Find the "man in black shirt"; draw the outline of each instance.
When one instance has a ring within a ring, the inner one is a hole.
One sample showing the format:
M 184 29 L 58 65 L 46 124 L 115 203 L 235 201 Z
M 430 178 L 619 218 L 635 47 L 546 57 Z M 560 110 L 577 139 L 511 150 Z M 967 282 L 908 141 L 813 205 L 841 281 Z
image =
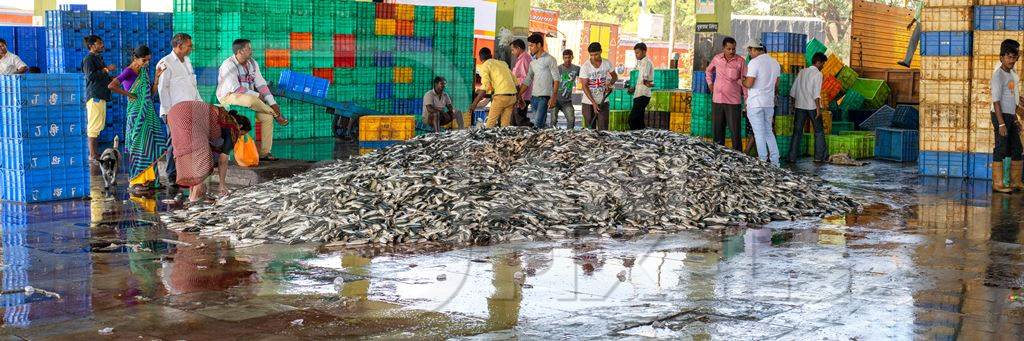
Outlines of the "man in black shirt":
M 116 65 L 106 65 L 100 53 L 104 50 L 104 44 L 101 38 L 95 35 L 90 35 L 84 38 L 84 44 L 90 52 L 82 61 L 82 68 L 86 78 L 86 91 L 87 131 L 89 146 L 89 160 L 94 163 L 98 155 L 97 139 L 106 125 L 106 103 L 111 99 L 111 92 L 107 86 L 113 77 L 108 73 L 116 71 Z

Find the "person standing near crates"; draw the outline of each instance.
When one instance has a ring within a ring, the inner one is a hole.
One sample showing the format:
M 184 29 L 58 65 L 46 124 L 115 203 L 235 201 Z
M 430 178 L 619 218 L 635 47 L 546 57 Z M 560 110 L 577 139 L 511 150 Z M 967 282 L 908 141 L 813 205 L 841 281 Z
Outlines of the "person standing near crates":
M 589 59 L 582 63 L 579 79 L 583 89 L 582 109 L 585 125 L 591 129 L 608 130 L 609 122 L 609 104 L 606 96 L 611 93 L 612 88 L 618 79 L 618 75 L 613 69 L 611 62 L 606 59 L 602 58 L 602 47 L 600 43 L 594 42 L 588 46 Z
M 466 111 L 473 112 L 477 106 L 487 95 L 491 96 L 490 108 L 486 120 L 486 127 L 490 128 L 499 126 L 506 127 L 511 125 L 513 111 L 518 101 L 517 97 L 519 84 L 506 62 L 494 59 L 490 49 L 485 47 L 479 50 L 478 56 L 482 63 L 476 67 L 480 78 L 480 86 L 474 99 Z
M 512 118 L 512 125 L 517 126 L 531 126 L 533 125 L 528 116 L 529 109 L 528 106 L 531 101 L 532 95 L 532 89 L 526 79 L 533 58 L 526 52 L 526 44 L 520 38 L 510 42 L 511 52 L 515 60 L 512 68 L 512 72 L 520 85 L 518 89 L 517 103 Z
M 566 117 L 567 129 L 575 129 L 575 110 L 573 103 L 572 94 L 580 72 L 580 67 L 572 64 L 574 57 L 572 50 L 567 49 L 562 52 L 563 63 L 558 66 L 560 84 L 558 88 L 557 105 L 557 109 L 552 113 L 551 122 L 551 127 L 557 127 L 558 118 L 558 114 L 561 113 Z
M 780 166 L 780 157 L 776 139 L 773 130 L 773 123 L 775 100 L 775 91 L 778 79 L 781 72 L 781 67 L 779 63 L 768 55 L 764 44 L 757 38 L 752 38 L 748 44 L 748 51 L 751 57 L 743 84 L 748 89 L 747 106 L 747 114 L 754 136 L 759 158 L 763 161 L 769 161 L 776 166 Z
M 21 58 L 8 50 L 8 46 L 6 40 L 0 38 L 0 75 L 21 74 L 28 72 L 28 67 Z
M 433 128 L 435 133 L 440 132 L 441 126 L 449 124 L 453 119 L 457 122 L 459 129 L 463 129 L 465 125 L 462 114 L 453 108 L 450 96 L 445 92 L 446 84 L 446 78 L 437 75 L 432 81 L 433 89 L 426 92 L 423 98 L 422 118 Z
M 801 145 L 802 130 L 807 120 L 811 121 L 814 132 L 814 162 L 827 162 L 827 149 L 822 118 L 822 113 L 827 110 L 826 104 L 820 101 L 823 78 L 821 70 L 828 58 L 821 52 L 812 55 L 812 65 L 801 70 L 797 76 L 790 90 L 789 96 L 794 97 L 796 112 L 795 110 L 794 130 L 791 140 L 788 162 L 795 163 L 801 151 L 796 147 Z
M 641 130 L 645 128 L 645 124 L 644 117 L 647 107 L 650 102 L 654 85 L 653 79 L 654 67 L 652 62 L 646 55 L 647 51 L 647 47 L 645 43 L 641 42 L 634 45 L 634 50 L 637 61 L 638 78 L 633 89 L 633 99 L 631 111 L 629 117 L 629 126 L 630 130 Z
M 736 54 L 737 43 L 733 37 L 724 37 L 723 42 L 723 52 L 713 57 L 705 71 L 705 80 L 712 95 L 712 123 L 714 142 L 725 147 L 726 123 L 732 134 L 732 145 L 735 150 L 742 151 L 741 120 L 741 105 L 744 93 L 743 80 L 747 67 L 745 60 Z
M 1022 141 L 1020 136 L 1021 124 L 1016 114 L 1020 109 L 1020 79 L 1014 69 L 1019 58 L 1019 42 L 1009 39 L 1002 41 L 1000 48 L 1000 64 L 994 71 L 990 82 L 992 107 L 992 122 L 994 127 L 995 141 L 992 168 L 993 192 L 1009 193 L 1016 190 L 1024 190 L 1024 184 L 1022 180 L 1024 169 Z M 1003 186 L 1003 159 L 1010 156 L 1011 162 L 1010 187 Z
M 529 85 L 531 93 L 530 105 L 535 117 L 533 122 L 535 127 L 542 129 L 547 127 L 547 117 L 549 108 L 556 108 L 557 98 L 560 76 L 557 62 L 554 57 L 544 51 L 544 35 L 535 32 L 528 39 L 528 47 L 533 60 L 530 64 L 528 73 L 523 84 Z M 521 92 L 525 92 L 527 87 L 523 86 Z
M 154 84 L 160 100 L 160 116 L 168 126 L 168 130 L 173 129 L 172 123 L 167 120 L 167 116 L 174 105 L 187 101 L 202 101 L 198 88 L 196 76 L 189 56 L 193 50 L 192 37 L 184 32 L 173 35 L 171 42 L 172 52 L 157 62 L 155 75 L 156 83 Z M 167 189 L 168 198 L 164 202 L 175 203 L 185 200 L 177 183 L 177 171 L 175 165 L 173 146 L 173 138 L 168 134 L 168 147 L 166 152 L 167 160 L 167 167 L 166 171 L 168 179 L 171 184 Z
M 260 125 L 260 161 L 274 161 L 278 160 L 271 154 L 274 132 L 274 121 L 283 126 L 287 126 L 289 122 L 285 119 L 260 70 L 258 63 L 252 58 L 253 52 L 251 41 L 247 39 L 235 39 L 232 45 L 233 56 L 226 59 L 220 66 L 218 76 L 218 85 L 216 91 L 219 103 L 227 109 L 233 104 L 255 110 L 257 121 Z
M 106 125 L 107 104 L 111 99 L 111 92 L 107 87 L 113 77 L 109 74 L 117 70 L 115 65 L 106 65 L 101 54 L 105 47 L 101 38 L 95 35 L 89 35 L 82 40 L 90 53 L 82 60 L 82 68 L 86 78 L 86 94 L 87 132 L 90 164 L 96 162 L 98 156 L 98 138 Z

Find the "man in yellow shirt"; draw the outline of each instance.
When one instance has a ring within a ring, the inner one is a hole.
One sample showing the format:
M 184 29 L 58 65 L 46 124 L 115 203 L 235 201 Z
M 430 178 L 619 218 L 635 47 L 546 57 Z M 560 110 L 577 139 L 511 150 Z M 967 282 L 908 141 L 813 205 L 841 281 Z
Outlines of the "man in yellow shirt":
M 473 112 L 479 102 L 489 93 L 492 97 L 490 107 L 486 120 L 486 127 L 490 128 L 497 126 L 506 126 L 510 126 L 513 110 L 516 104 L 519 82 L 513 75 L 506 62 L 494 59 L 490 49 L 485 47 L 480 50 L 478 55 L 482 63 L 476 68 L 481 80 L 481 87 L 476 91 L 476 95 L 467 112 Z

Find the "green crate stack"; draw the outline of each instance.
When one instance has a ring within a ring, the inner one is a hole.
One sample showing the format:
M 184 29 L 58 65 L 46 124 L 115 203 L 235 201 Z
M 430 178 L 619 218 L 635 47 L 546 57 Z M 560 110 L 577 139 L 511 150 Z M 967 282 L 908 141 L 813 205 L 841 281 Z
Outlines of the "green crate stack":
M 312 161 L 323 161 L 333 159 L 334 145 L 334 139 L 325 139 L 321 138 L 312 140 L 297 142 L 287 142 L 274 145 L 274 155 L 280 158 L 285 159 Z
M 173 3 L 173 8 L 175 13 L 186 12 L 211 13 L 216 13 L 220 8 L 219 1 L 197 0 L 175 0 Z
M 313 1 L 293 0 L 291 3 L 291 15 L 296 18 L 303 18 L 299 20 L 311 20 L 316 15 L 313 11 Z M 329 2 L 321 0 L 320 2 Z
M 626 110 L 609 110 L 609 124 L 608 129 L 611 131 L 625 131 L 629 130 L 629 117 L 630 111 Z
M 261 71 L 264 77 L 268 82 L 272 84 L 276 84 L 279 82 L 281 73 L 286 69 L 282 68 L 278 68 L 262 67 Z
M 290 33 L 285 31 L 280 31 L 268 30 L 266 33 L 266 49 L 285 50 L 290 49 Z
M 786 74 L 784 73 L 779 76 L 777 83 L 778 90 L 777 91 L 780 97 L 788 98 L 791 89 L 794 81 L 796 77 L 796 74 Z
M 786 159 L 790 153 L 792 136 L 776 136 L 776 140 L 779 153 L 782 157 L 782 159 Z
M 313 51 L 302 51 L 292 50 L 290 54 L 291 59 L 290 66 L 292 70 L 307 74 L 311 73 L 311 70 L 313 66 Z M 301 70 L 308 70 L 308 72 L 304 71 L 298 71 Z
M 471 24 L 474 22 L 475 16 L 474 8 L 468 7 L 456 7 L 454 10 L 454 22 L 459 23 L 467 23 Z
M 710 137 L 712 135 L 711 116 L 711 94 L 703 93 L 693 93 L 691 99 L 691 135 L 696 136 Z

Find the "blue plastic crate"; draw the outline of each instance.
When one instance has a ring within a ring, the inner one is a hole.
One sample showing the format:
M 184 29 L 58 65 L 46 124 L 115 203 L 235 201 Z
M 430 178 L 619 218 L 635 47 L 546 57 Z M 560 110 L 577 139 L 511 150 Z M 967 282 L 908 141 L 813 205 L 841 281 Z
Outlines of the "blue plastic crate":
M 785 32 L 762 32 L 761 38 L 768 52 L 804 53 L 806 49 L 807 36 L 805 34 Z
M 141 32 L 147 29 L 147 18 L 146 13 L 134 11 L 121 11 L 118 12 L 121 29 L 125 33 L 134 33 Z
M 792 115 L 794 112 L 792 103 L 788 96 L 776 96 L 775 101 L 775 115 L 785 116 L 786 115 Z
M 392 97 L 393 91 L 393 83 L 378 83 L 376 86 L 376 99 L 387 99 Z
M 693 71 L 692 81 L 691 84 L 692 92 L 697 93 L 710 93 L 709 87 L 706 81 L 706 73 L 703 71 Z M 714 82 L 714 73 L 712 78 Z
M 939 31 L 935 32 L 923 32 L 920 41 L 920 54 L 923 56 L 969 56 L 972 52 L 972 37 L 971 32 L 962 32 Z
M 147 30 L 154 31 L 152 30 L 165 31 L 171 31 L 173 24 L 173 13 L 153 12 L 145 12 L 146 18 Z
M 215 67 L 196 67 L 194 70 L 197 80 L 197 84 L 200 86 L 217 86 L 218 84 L 219 68 Z M 291 72 L 289 71 L 283 71 L 286 72 Z
M 8 47 L 15 46 L 17 42 L 16 27 L 14 26 L 0 26 L 0 37 L 6 40 L 8 44 Z
M 917 160 L 919 151 L 918 148 L 919 139 L 917 130 L 910 130 L 887 128 L 875 128 L 876 137 L 875 152 L 875 158 L 903 162 L 912 162 Z
M 966 178 L 968 174 L 968 153 L 927 151 L 920 151 L 918 159 L 919 171 L 921 175 L 956 178 Z
M 65 11 L 82 12 L 87 11 L 87 5 L 83 4 L 60 4 L 57 8 L 61 11 Z
M 882 107 L 878 109 L 870 116 L 862 122 L 860 123 L 859 127 L 864 130 L 874 130 L 880 128 L 887 128 L 892 127 L 893 117 L 894 119 L 895 109 L 884 104 Z
M 380 149 L 389 147 L 396 144 L 404 142 L 405 141 L 359 141 L 359 148 L 364 149 Z
M 89 13 L 91 20 L 91 25 L 94 30 L 117 30 L 121 29 L 120 16 L 118 12 L 114 11 L 90 11 Z
M 975 30 L 992 31 L 1014 31 L 1024 29 L 1024 7 L 1018 6 L 976 6 L 974 9 L 974 17 L 973 22 Z
M 919 112 L 916 107 L 909 105 L 897 105 L 892 122 L 892 127 L 903 129 L 919 129 Z
M 989 153 L 970 153 L 968 157 L 967 172 L 967 177 L 973 179 L 992 180 L 992 170 L 991 165 L 993 161 L 993 156 Z

